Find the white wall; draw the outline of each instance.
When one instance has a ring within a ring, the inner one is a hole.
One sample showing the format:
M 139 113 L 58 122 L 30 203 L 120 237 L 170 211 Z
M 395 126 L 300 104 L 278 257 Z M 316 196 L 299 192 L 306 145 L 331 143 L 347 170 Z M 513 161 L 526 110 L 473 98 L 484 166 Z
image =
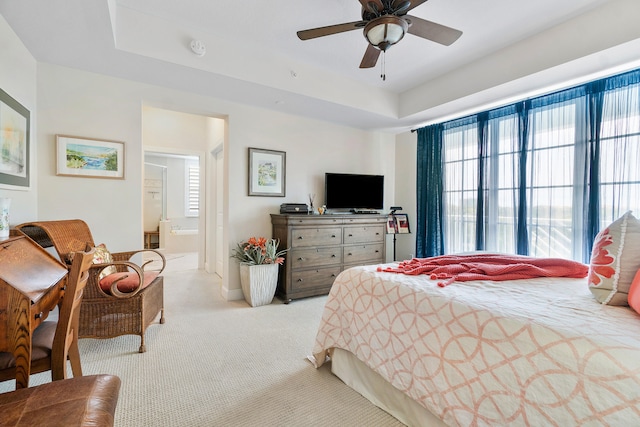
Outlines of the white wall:
M 37 197 L 37 182 L 38 172 L 36 167 L 38 154 L 36 149 L 38 136 L 34 133 L 37 128 L 36 93 L 36 79 L 37 63 L 0 14 L 0 50 L 1 54 L 0 67 L 0 88 L 30 111 L 30 131 L 31 139 L 30 162 L 30 188 L 15 189 L 16 187 L 11 188 L 0 185 L 0 197 L 7 197 L 12 199 L 12 206 L 10 210 L 10 222 L 12 226 L 20 223 L 37 219 L 38 204 Z
M 223 295 L 229 299 L 242 299 L 238 265 L 231 262 L 228 252 L 236 243 L 250 236 L 271 236 L 270 213 L 278 213 L 282 202 L 306 202 L 308 193 L 316 193 L 317 204 L 323 203 L 323 179 L 325 171 L 385 174 L 386 206 L 394 205 L 394 135 L 363 131 L 267 110 L 231 103 L 226 101 L 43 63 L 36 63 L 4 20 L 0 16 L 0 46 L 4 55 L 0 65 L 0 86 L 32 112 L 32 187 L 30 191 L 0 190 L 0 196 L 13 198 L 12 223 L 34 220 L 82 218 L 91 226 L 96 243 L 104 242 L 114 251 L 142 248 L 143 244 L 143 107 L 148 106 L 192 114 L 226 119 L 223 139 L 225 168 L 223 172 L 224 236 Z M 125 142 L 125 178 L 121 180 L 56 176 L 55 134 L 119 141 Z M 248 147 L 286 151 L 286 197 L 249 197 L 247 193 Z M 221 126 L 209 127 L 207 131 L 218 136 L 207 151 L 220 142 Z
M 415 256 L 416 228 L 416 180 L 417 172 L 416 168 L 417 162 L 417 133 L 406 132 L 396 136 L 396 147 L 395 170 L 396 183 L 395 192 L 395 205 L 404 208 L 401 212 L 408 214 L 411 234 L 400 234 L 396 236 L 396 260 L 402 260 L 409 259 Z
M 224 244 L 226 265 L 223 274 L 223 294 L 230 299 L 242 298 L 239 281 L 239 267 L 229 259 L 228 250 L 238 242 L 252 236 L 271 236 L 270 213 L 277 213 L 282 202 L 306 202 L 308 193 L 315 192 L 318 199 L 323 198 L 323 178 L 326 171 L 377 173 L 386 175 L 386 206 L 393 204 L 394 178 L 394 135 L 372 133 L 266 110 L 230 103 L 225 101 L 47 64 L 38 64 L 39 120 L 38 133 L 39 164 L 38 219 L 82 218 L 89 223 L 97 242 L 106 242 L 114 251 L 142 247 L 143 226 L 142 215 L 143 168 L 143 105 L 212 117 L 228 117 L 224 154 L 226 169 L 223 175 L 226 183 L 224 201 L 226 211 Z M 61 134 L 121 141 L 125 141 L 125 180 L 112 180 L 55 176 L 55 134 Z M 286 197 L 247 197 L 247 147 L 253 147 L 281 150 L 287 153 L 287 178 Z

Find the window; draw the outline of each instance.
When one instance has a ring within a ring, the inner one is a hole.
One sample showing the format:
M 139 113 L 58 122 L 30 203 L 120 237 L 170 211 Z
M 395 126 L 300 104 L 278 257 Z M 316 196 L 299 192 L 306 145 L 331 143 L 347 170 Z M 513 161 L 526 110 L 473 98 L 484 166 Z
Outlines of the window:
M 444 235 L 444 254 L 479 250 L 524 254 L 539 257 L 559 257 L 588 261 L 594 234 L 629 210 L 640 216 L 640 132 L 640 70 L 624 74 L 439 125 L 442 130 L 442 192 L 438 195 L 428 183 L 417 191 L 441 198 L 444 209 L 440 227 Z M 420 152 L 424 138 L 432 138 L 433 129 L 418 136 Z M 428 220 L 419 216 L 422 209 L 418 206 L 418 224 Z M 431 256 L 423 251 L 417 246 L 417 256 Z
M 185 161 L 185 170 L 186 174 L 185 179 L 186 186 L 185 191 L 185 217 L 199 217 L 199 194 L 200 190 L 199 177 L 199 166 L 197 161 Z
M 471 251 L 475 249 L 477 195 L 478 161 L 478 147 L 475 124 L 473 124 L 450 130 L 444 130 L 444 160 L 446 165 L 444 175 L 444 196 L 445 216 L 447 220 L 445 224 L 445 247 L 455 247 L 457 252 Z

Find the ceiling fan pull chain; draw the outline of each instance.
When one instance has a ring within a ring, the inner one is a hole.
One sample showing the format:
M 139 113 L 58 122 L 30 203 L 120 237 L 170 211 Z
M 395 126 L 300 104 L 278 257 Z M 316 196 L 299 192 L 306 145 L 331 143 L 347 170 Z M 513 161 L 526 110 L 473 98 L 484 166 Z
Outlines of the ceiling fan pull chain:
M 381 76 L 380 76 L 383 81 L 386 81 L 386 52 L 383 51 L 382 53 L 381 70 Z

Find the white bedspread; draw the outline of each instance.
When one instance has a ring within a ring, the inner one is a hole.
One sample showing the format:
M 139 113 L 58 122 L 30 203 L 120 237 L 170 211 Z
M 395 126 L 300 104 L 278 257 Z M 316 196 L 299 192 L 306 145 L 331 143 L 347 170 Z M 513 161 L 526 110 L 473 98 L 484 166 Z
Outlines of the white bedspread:
M 319 366 L 331 349 L 337 347 L 350 351 L 397 388 L 410 396 L 450 425 L 473 426 L 504 426 L 508 425 L 561 426 L 640 425 L 640 316 L 628 307 L 612 307 L 597 303 L 589 291 L 585 279 L 561 279 L 543 278 L 502 282 L 483 281 L 454 283 L 442 289 L 427 277 L 376 272 L 376 265 L 349 269 L 338 276 L 330 292 L 322 318 L 313 352 Z

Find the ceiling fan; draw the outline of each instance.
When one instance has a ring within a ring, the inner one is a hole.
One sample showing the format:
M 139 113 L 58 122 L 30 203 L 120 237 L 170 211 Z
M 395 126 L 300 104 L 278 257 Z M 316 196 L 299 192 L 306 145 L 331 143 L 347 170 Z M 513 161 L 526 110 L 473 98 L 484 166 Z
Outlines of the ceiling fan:
M 430 21 L 406 14 L 428 0 L 359 0 L 362 6 L 362 20 L 299 31 L 296 33 L 301 40 L 306 40 L 363 28 L 365 37 L 369 43 L 359 68 L 370 68 L 375 66 L 381 52 L 385 52 L 388 48 L 397 43 L 408 33 L 448 46 L 454 42 L 462 35 L 461 31 Z

